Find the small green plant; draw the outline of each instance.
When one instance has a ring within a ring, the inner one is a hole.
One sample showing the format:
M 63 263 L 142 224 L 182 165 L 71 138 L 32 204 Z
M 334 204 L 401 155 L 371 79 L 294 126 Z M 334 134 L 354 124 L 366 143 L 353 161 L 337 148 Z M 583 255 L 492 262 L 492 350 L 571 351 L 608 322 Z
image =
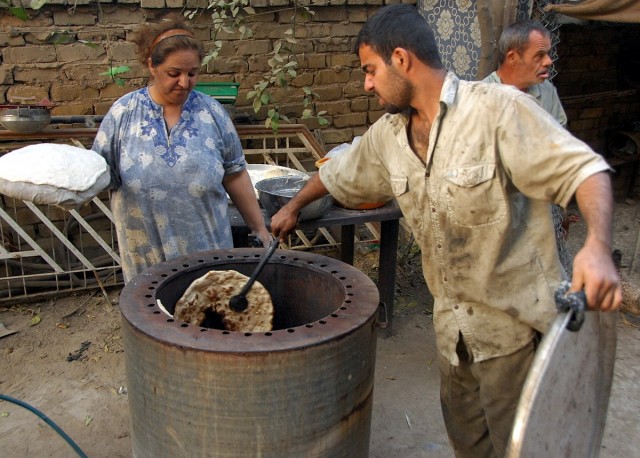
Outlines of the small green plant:
M 26 22 L 30 17 L 26 9 L 22 3 L 22 1 L 19 2 L 20 6 L 12 6 L 10 0 L 0 0 L 0 8 L 4 8 L 8 9 L 10 14 L 19 19 Z M 39 9 L 47 0 L 33 0 L 30 5 L 32 9 Z
M 314 12 L 307 5 L 301 5 L 299 0 L 292 0 L 292 6 L 275 11 L 277 12 L 292 11 L 291 27 L 284 31 L 283 37 L 274 43 L 272 54 L 268 61 L 270 69 L 247 95 L 256 114 L 264 107 L 268 107 L 265 126 L 277 131 L 282 121 L 290 122 L 288 117 L 280 111 L 280 107 L 274 98 L 271 89 L 276 88 L 287 88 L 296 77 L 299 65 L 295 48 L 297 41 L 295 32 L 298 25 L 296 17 L 300 16 L 306 18 L 313 16 Z M 217 39 L 220 32 L 237 33 L 241 40 L 253 37 L 252 22 L 259 14 L 250 5 L 248 0 L 211 0 L 206 8 L 184 12 L 185 16 L 191 19 L 210 9 L 212 19 L 214 48 L 209 52 L 204 61 L 204 65 L 217 57 L 222 46 L 222 41 Z M 318 95 L 308 87 L 303 87 L 303 108 L 302 119 L 315 119 L 321 125 L 328 125 L 328 121 L 324 116 L 326 112 L 316 112 L 315 105 Z
M 120 75 L 129 71 L 131 67 L 125 66 L 118 66 L 116 67 L 112 66 L 105 72 L 99 73 L 100 76 L 106 76 L 110 77 L 115 84 L 119 86 L 124 86 L 124 80 L 118 75 Z
M 315 14 L 307 5 L 301 4 L 306 0 L 290 0 L 291 6 L 267 13 L 270 14 L 291 11 L 291 27 L 285 30 L 282 38 L 275 41 L 268 63 L 270 69 L 247 95 L 255 113 L 267 107 L 267 116 L 264 125 L 277 131 L 281 122 L 290 122 L 289 118 L 282 112 L 272 92 L 274 88 L 288 88 L 298 75 L 298 55 L 295 47 L 297 43 L 296 31 L 299 26 L 297 18 L 308 19 Z M 262 13 L 258 13 L 250 5 L 250 0 L 210 0 L 206 7 L 185 11 L 184 16 L 192 20 L 206 13 L 210 14 L 212 25 L 213 49 L 204 57 L 203 66 L 218 56 L 224 42 L 218 38 L 221 32 L 238 36 L 241 40 L 253 37 L 253 27 L 261 23 L 252 21 Z M 314 119 L 322 126 L 329 124 L 324 111 L 317 112 L 315 107 L 318 96 L 310 87 L 301 87 L 303 108 L 301 119 Z M 129 66 L 111 64 L 106 71 L 98 74 L 110 78 L 119 86 L 124 86 L 124 79 L 120 76 L 130 70 Z M 94 43 L 75 39 L 70 33 L 63 31 L 56 31 L 51 33 L 50 39 L 59 44 L 75 41 L 96 47 Z M 8 8 L 10 13 L 24 21 L 29 20 L 29 14 L 21 2 L 19 7 L 12 7 L 9 0 L 0 0 L 0 7 Z M 50 0 L 31 0 L 29 7 L 34 10 L 39 9 Z M 100 2 L 96 1 L 97 8 L 101 12 Z
M 56 30 L 49 33 L 48 41 L 54 44 L 61 44 L 77 42 L 93 48 L 98 46 L 94 43 L 86 40 L 76 39 L 73 33 L 67 30 Z M 29 14 L 20 0 L 20 7 L 13 7 L 9 0 L 0 0 L 0 8 L 7 8 L 12 15 L 25 22 L 30 19 Z M 107 71 L 98 74 L 101 76 L 108 76 L 119 86 L 124 86 L 124 81 L 119 75 L 129 71 L 131 67 L 125 66 L 110 66 Z M 29 7 L 33 10 L 40 10 L 49 0 L 30 0 Z M 96 2 L 97 8 L 101 12 L 100 2 Z M 70 11 L 75 10 L 77 4 L 74 4 Z

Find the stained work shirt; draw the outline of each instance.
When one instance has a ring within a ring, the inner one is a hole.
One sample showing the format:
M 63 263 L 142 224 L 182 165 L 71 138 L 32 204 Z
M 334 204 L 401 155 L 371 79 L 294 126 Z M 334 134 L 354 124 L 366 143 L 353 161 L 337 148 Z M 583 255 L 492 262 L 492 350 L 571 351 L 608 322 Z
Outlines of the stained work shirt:
M 235 128 L 222 105 L 208 96 L 193 90 L 184 105 L 180 120 L 168 133 L 163 116 L 163 108 L 150 98 L 148 87 L 128 94 L 116 101 L 102 122 L 92 148 L 105 158 L 111 169 L 113 192 L 111 206 L 116 222 L 117 235 L 125 281 L 129 280 L 147 267 L 183 255 L 205 250 L 231 248 L 233 243 L 228 214 L 228 199 L 221 181 L 225 175 L 239 172 L 247 166 Z
M 550 81 L 546 80 L 541 83 L 528 88 L 527 93 L 535 99 L 541 107 L 551 114 L 562 126 L 566 126 L 567 120 L 566 114 L 563 108 L 555 87 Z M 502 83 L 501 79 L 495 71 L 483 79 L 484 82 L 503 84 Z
M 366 202 L 396 199 L 421 249 L 424 276 L 434 299 L 434 322 L 438 348 L 453 364 L 457 366 L 456 343 L 461 332 L 475 362 L 510 354 L 532 341 L 534 330 L 545 332 L 556 314 L 553 293 L 562 278 L 553 232 L 550 201 L 566 207 L 581 181 L 595 173 L 610 169 L 604 159 L 566 131 L 529 96 L 509 86 L 462 81 L 450 72 L 446 77 L 440 97 L 440 110 L 431 128 L 426 166 L 411 150 L 407 136 L 408 116 L 401 114 L 382 116 L 363 136 L 358 146 L 326 163 L 319 171 L 322 182 L 336 199 L 350 206 Z

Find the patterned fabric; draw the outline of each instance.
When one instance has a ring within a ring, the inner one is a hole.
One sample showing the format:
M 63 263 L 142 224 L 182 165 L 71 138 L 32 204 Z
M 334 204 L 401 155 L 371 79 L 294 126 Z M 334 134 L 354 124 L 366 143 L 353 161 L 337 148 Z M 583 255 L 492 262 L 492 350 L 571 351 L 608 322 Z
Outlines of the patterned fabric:
M 129 281 L 148 266 L 194 252 L 234 246 L 228 216 L 228 199 L 222 183 L 223 176 L 244 170 L 246 164 L 240 142 L 232 122 L 224 108 L 215 99 L 193 90 L 184 105 L 179 122 L 167 133 L 162 107 L 150 98 L 148 87 L 128 94 L 116 101 L 102 122 L 92 149 L 102 155 L 110 166 L 112 178 L 112 209 L 115 218 L 118 241 L 125 281 Z
M 452 364 L 457 365 L 456 345 L 460 332 L 475 362 L 510 354 L 528 344 L 534 336 L 534 329 L 544 333 L 555 316 L 554 290 L 563 278 L 554 238 L 549 236 L 553 226 L 549 199 L 565 207 L 583 180 L 595 173 L 610 169 L 604 159 L 565 130 L 529 96 L 511 86 L 463 81 L 448 73 L 440 97 L 440 111 L 431 128 L 426 166 L 414 153 L 409 144 L 406 115 L 384 115 L 365 133 L 357 147 L 328 161 L 319 171 L 323 184 L 338 201 L 350 206 L 369 201 L 384 201 L 395 197 L 421 249 L 424 276 L 434 299 L 434 323 L 438 348 Z
M 454 72 L 463 79 L 471 80 L 476 79 L 480 57 L 481 39 L 480 28 L 477 13 L 477 0 L 420 0 L 419 9 L 434 32 L 441 57 L 446 68 Z M 521 19 L 530 17 L 530 4 L 532 0 L 519 0 L 516 18 Z

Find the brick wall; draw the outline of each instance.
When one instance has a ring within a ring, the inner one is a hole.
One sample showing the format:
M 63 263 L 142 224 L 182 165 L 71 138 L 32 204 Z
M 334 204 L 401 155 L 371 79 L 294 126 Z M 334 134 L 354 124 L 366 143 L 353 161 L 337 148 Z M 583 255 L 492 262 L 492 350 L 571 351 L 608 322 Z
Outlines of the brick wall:
M 52 111 L 53 116 L 104 114 L 118 97 L 147 83 L 147 70 L 137 62 L 133 44 L 125 40 L 138 23 L 155 20 L 171 11 L 180 11 L 182 7 L 203 3 L 199 0 L 148 0 L 98 4 L 87 1 L 71 2 L 54 0 L 38 11 L 28 10 L 32 18 L 24 23 L 0 8 L 0 103 L 18 103 L 26 97 L 48 98 L 57 105 Z M 320 97 L 316 107 L 318 111 L 326 110 L 330 125 L 322 129 L 322 139 L 327 146 L 349 141 L 356 135 L 361 135 L 369 124 L 381 115 L 380 108 L 363 90 L 363 79 L 357 58 L 351 51 L 354 39 L 366 19 L 381 6 L 398 0 L 337 0 L 326 6 L 311 6 L 316 15 L 310 18 L 298 17 L 304 26 L 298 28 L 296 49 L 301 54 L 298 75 L 289 89 L 273 91 L 283 112 L 294 122 L 305 123 L 311 129 L 319 128 L 314 121 L 299 120 L 303 110 L 301 86 L 311 86 Z M 219 57 L 208 65 L 201 76 L 200 81 L 233 81 L 241 84 L 236 104 L 238 116 L 259 123 L 266 118 L 266 109 L 256 115 L 247 101 L 246 94 L 269 68 L 267 64 L 275 42 L 291 24 L 292 12 L 277 5 L 288 5 L 288 0 L 253 0 L 252 4 L 260 14 L 255 20 L 260 22 L 252 39 L 239 40 L 233 35 L 217 36 L 224 41 Z M 199 36 L 209 48 L 212 39 L 211 16 L 206 11 L 194 22 Z M 128 65 L 132 70 L 122 75 L 124 86 L 117 85 L 108 77 L 98 75 L 110 66 Z M 403 0 L 412 4 L 416 0 Z
M 94 0 L 81 0 L 76 3 L 65 0 L 53 0 L 38 12 L 31 11 L 31 20 L 23 22 L 7 14 L 6 9 L 0 9 L 0 103 L 20 101 L 19 97 L 50 98 L 56 105 L 53 116 L 104 114 L 117 97 L 146 84 L 146 70 L 136 60 L 133 44 L 126 41 L 127 35 L 141 22 L 158 18 L 170 11 L 180 11 L 184 5 L 204 4 L 204 0 L 146 0 L 96 4 Z M 283 113 L 313 129 L 320 127 L 312 121 L 299 120 L 302 110 L 302 95 L 299 88 L 308 84 L 321 96 L 316 109 L 327 111 L 330 125 L 320 130 L 327 149 L 362 134 L 382 113 L 375 99 L 364 92 L 357 57 L 351 53 L 354 38 L 365 20 L 382 5 L 402 1 L 415 4 L 415 0 L 334 0 L 327 6 L 311 6 L 315 14 L 311 19 L 297 15 L 303 26 L 297 32 L 300 68 L 291 88 L 274 92 Z M 600 152 L 605 153 L 607 132 L 623 128 L 640 119 L 639 87 L 640 59 L 635 45 L 640 42 L 640 25 L 593 22 L 586 25 L 567 24 L 560 27 L 558 74 L 554 80 L 568 114 L 570 131 Z M 253 0 L 252 4 L 260 14 L 253 38 L 245 40 L 229 35 L 222 36 L 223 45 L 219 58 L 209 64 L 201 77 L 201 81 L 232 81 L 240 83 L 240 91 L 236 106 L 239 117 L 258 123 L 265 119 L 265 110 L 256 115 L 247 101 L 246 94 L 269 68 L 267 64 L 274 43 L 290 25 L 291 10 L 281 10 L 290 0 Z M 100 74 L 113 65 L 128 65 L 132 69 L 122 76 L 126 83 L 122 87 Z M 211 46 L 210 16 L 205 12 L 196 22 L 198 36 Z M 90 47 L 81 41 L 97 44 Z
M 607 139 L 612 131 L 633 129 L 634 122 L 640 123 L 640 54 L 637 48 L 640 41 L 640 24 L 618 24 L 594 22 L 582 25 L 578 24 L 569 24 L 561 26 L 558 50 L 559 59 L 556 63 L 558 74 L 553 81 L 557 88 L 568 117 L 568 129 L 575 135 L 603 154 L 607 155 Z

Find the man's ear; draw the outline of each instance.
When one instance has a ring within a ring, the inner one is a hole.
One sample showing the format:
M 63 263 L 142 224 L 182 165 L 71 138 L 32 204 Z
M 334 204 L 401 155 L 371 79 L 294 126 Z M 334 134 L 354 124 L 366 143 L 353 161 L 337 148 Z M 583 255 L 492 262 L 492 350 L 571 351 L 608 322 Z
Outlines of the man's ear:
M 518 62 L 519 56 L 518 52 L 516 50 L 512 49 L 507 52 L 505 59 L 505 63 L 506 63 L 510 65 L 514 65 Z
M 394 63 L 398 68 L 402 68 L 404 71 L 408 71 L 410 68 L 412 63 L 411 59 L 412 57 L 410 53 L 406 49 L 398 47 L 393 50 L 391 57 L 392 63 Z

